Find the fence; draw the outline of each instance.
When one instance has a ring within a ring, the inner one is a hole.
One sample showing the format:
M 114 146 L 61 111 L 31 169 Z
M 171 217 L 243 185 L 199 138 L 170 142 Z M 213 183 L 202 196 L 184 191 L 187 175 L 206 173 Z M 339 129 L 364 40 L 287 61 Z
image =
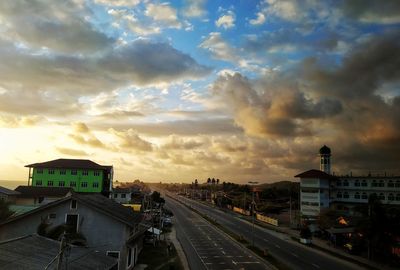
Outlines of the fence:
M 278 226 L 278 220 L 273 218 L 271 218 L 267 216 L 262 215 L 257 213 L 256 215 L 256 219 L 263 222 L 276 226 Z

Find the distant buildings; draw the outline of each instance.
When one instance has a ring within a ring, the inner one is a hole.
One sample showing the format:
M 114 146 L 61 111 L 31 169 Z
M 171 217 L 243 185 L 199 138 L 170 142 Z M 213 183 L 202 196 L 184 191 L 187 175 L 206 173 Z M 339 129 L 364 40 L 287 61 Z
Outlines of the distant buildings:
M 15 203 L 18 195 L 21 194 L 17 191 L 11 190 L 0 186 L 0 200 L 2 200 L 11 203 Z
M 43 187 L 68 187 L 77 192 L 88 193 L 100 193 L 108 197 L 112 189 L 113 177 L 113 167 L 101 165 L 89 160 L 73 159 L 59 159 L 45 162 L 26 165 L 29 169 L 28 185 Z
M 319 150 L 320 158 L 320 170 L 310 170 L 299 174 L 294 177 L 300 177 L 300 189 L 301 213 L 303 218 L 308 219 L 315 219 L 320 213 L 324 209 L 330 208 L 352 213 L 355 206 L 367 203 L 370 195 L 376 194 L 382 203 L 388 205 L 400 205 L 400 176 L 383 176 L 385 175 L 374 176 L 370 175 L 366 176 L 355 176 L 351 175 L 343 176 L 335 176 L 330 174 L 331 166 L 331 150 L 325 145 Z

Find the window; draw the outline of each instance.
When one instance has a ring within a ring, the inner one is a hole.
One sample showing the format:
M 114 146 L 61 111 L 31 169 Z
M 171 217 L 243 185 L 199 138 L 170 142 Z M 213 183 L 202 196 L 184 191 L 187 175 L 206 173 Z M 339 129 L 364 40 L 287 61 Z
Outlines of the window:
M 60 170 L 60 175 L 66 175 L 66 171 L 67 170 L 64 169 Z
M 36 186 L 42 186 L 42 180 L 36 180 Z
M 371 187 L 372 186 L 373 187 L 377 187 L 378 185 L 378 184 L 375 179 L 374 181 L 373 179 Z
M 360 181 L 359 180 L 355 180 L 354 186 L 355 186 L 359 187 L 360 185 Z
M 79 216 L 76 214 L 66 214 L 66 222 L 65 222 L 67 226 L 67 230 L 65 230 L 69 233 L 74 233 L 78 232 L 78 222 Z
M 368 186 L 366 180 L 362 180 L 361 185 L 361 186 L 366 187 Z
M 55 183 L 51 180 L 50 179 L 47 183 L 47 186 L 53 186 L 54 184 Z
M 94 176 L 100 176 L 100 171 L 94 171 Z
M 56 218 L 56 214 L 54 213 L 50 213 L 49 216 L 50 219 L 55 219 Z
M 378 186 L 380 187 L 384 187 L 384 181 L 382 180 L 380 180 Z
M 376 197 L 378 195 L 376 193 L 372 193 L 368 196 L 371 197 Z
M 106 254 L 108 256 L 119 259 L 119 253 L 120 255 L 119 251 L 107 251 Z M 111 270 L 118 270 L 119 268 L 119 261 L 117 265 L 112 267 Z
M 378 197 L 380 201 L 381 200 L 385 200 L 385 195 L 382 193 L 380 193 Z
M 343 198 L 348 199 L 349 197 L 349 193 L 348 192 L 344 192 L 343 197 Z
M 71 175 L 77 175 L 77 170 L 71 170 Z
M 388 196 L 388 200 L 390 201 L 394 201 L 395 198 L 393 194 L 391 192 Z
M 341 180 L 337 180 L 336 184 L 337 186 L 341 186 L 342 184 Z
M 50 174 L 54 174 L 54 169 L 49 169 L 48 172 Z
M 60 181 L 58 184 L 59 187 L 64 187 L 65 185 L 65 181 Z
M 114 198 L 117 198 L 118 196 L 118 194 L 114 194 Z
M 71 201 L 70 209 L 77 209 L 77 201 L 73 199 Z
M 368 199 L 368 195 L 364 192 L 363 191 L 361 198 L 365 200 L 366 199 Z
M 337 193 L 337 198 L 342 198 L 342 193 L 340 192 Z
M 128 247 L 127 261 L 127 265 L 129 268 L 132 264 L 132 248 L 130 247 Z
M 88 171 L 87 170 L 83 170 L 82 173 L 83 176 L 87 176 L 88 175 Z
M 392 180 L 389 180 L 388 184 L 388 188 L 389 187 L 393 188 L 394 186 L 394 184 Z
M 94 187 L 92 188 L 98 188 L 99 187 L 99 183 L 97 182 L 93 182 L 92 186 Z
M 37 171 L 37 174 L 43 174 L 43 169 L 37 169 L 36 173 Z
M 82 182 L 81 185 L 82 188 L 87 188 L 88 184 L 88 182 Z
M 121 194 L 121 198 L 126 198 L 126 194 Z
M 71 181 L 70 183 L 70 187 L 76 187 L 76 181 Z
M 360 193 L 358 192 L 356 192 L 354 196 L 354 199 L 360 199 Z
M 343 182 L 343 186 L 349 186 L 349 184 L 348 180 L 344 180 Z
M 395 184 L 395 187 L 400 187 L 400 181 L 398 179 Z
M 399 193 L 397 194 L 396 195 L 396 201 L 400 201 L 400 193 Z

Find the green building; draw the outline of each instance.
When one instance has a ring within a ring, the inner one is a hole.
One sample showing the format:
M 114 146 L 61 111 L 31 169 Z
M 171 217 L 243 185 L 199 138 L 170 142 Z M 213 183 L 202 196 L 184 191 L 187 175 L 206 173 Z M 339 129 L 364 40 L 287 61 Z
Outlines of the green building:
M 71 187 L 74 191 L 84 193 L 100 193 L 108 197 L 112 189 L 113 173 L 113 167 L 100 165 L 90 160 L 74 159 L 58 159 L 50 161 L 26 165 L 29 169 L 28 185 L 48 187 Z

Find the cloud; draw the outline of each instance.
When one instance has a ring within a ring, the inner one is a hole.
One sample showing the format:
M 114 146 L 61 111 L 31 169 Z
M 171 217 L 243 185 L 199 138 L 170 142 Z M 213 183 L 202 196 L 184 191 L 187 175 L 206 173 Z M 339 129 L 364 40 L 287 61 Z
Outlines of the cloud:
M 107 146 L 96 137 L 87 126 L 87 125 L 81 122 L 76 122 L 78 123 L 73 123 L 72 126 L 73 131 L 69 134 L 69 137 L 75 141 L 77 143 L 84 146 L 107 149 Z
M 95 3 L 98 4 L 109 6 L 126 7 L 133 7 L 137 5 L 142 1 L 140 0 L 94 0 Z
M 36 115 L 27 116 L 23 116 L 21 117 L 12 115 L 4 114 L 5 115 L 0 114 L 0 127 L 11 128 L 28 127 L 35 126 L 46 119 L 43 117 Z
M 0 21 L 8 22 L 3 24 L 3 31 L 0 33 L 0 37 L 13 39 L 15 43 L 20 42 L 29 47 L 40 49 L 44 47 L 56 52 L 67 53 L 92 53 L 109 48 L 114 42 L 114 40 L 93 27 L 90 23 L 82 18 L 90 12 L 80 5 L 72 1 L 57 1 L 59 4 L 50 5 L 45 1 L 17 1 L 7 2 L 1 1 L 0 6 Z
M 252 19 L 248 22 L 252 25 L 260 25 L 264 24 L 264 23 L 266 19 L 263 13 L 259 12 L 255 15 L 257 15 L 256 19 Z
M 56 150 L 60 153 L 65 155 L 74 156 L 85 157 L 89 156 L 89 154 L 82 150 L 67 148 L 60 147 L 56 147 Z
M 165 143 L 162 147 L 163 149 L 182 150 L 190 150 L 194 149 L 199 148 L 205 144 L 205 142 L 200 140 L 192 139 L 185 139 L 181 137 L 174 135 L 170 135 L 168 138 L 168 142 Z
M 199 46 L 201 48 L 207 50 L 212 54 L 214 58 L 232 62 L 236 62 L 239 58 L 238 58 L 236 50 L 232 47 L 221 37 L 221 33 L 217 32 L 211 32 L 202 42 Z
M 121 151 L 129 151 L 133 150 L 146 151 L 152 151 L 153 147 L 151 143 L 142 139 L 133 129 L 130 129 L 122 131 L 118 131 L 112 128 L 108 131 L 119 139 L 120 143 L 119 142 L 119 147 Z
M 340 6 L 340 8 L 346 16 L 356 19 L 364 23 L 389 24 L 393 24 L 400 23 L 400 2 L 396 0 L 389 0 L 384 2 L 377 0 L 369 0 L 365 1 L 361 0 L 355 0 L 351 1 L 344 1 Z
M 184 16 L 189 17 L 202 17 L 206 15 L 207 13 L 207 11 L 205 9 L 206 0 L 186 0 L 185 2 L 186 4 L 182 12 L 183 12 Z
M 225 29 L 227 29 L 231 28 L 235 26 L 235 21 L 236 17 L 234 12 L 230 10 L 231 11 L 227 11 L 227 13 L 218 18 L 215 22 L 215 24 L 217 27 L 221 27 Z
M 146 16 L 150 17 L 154 20 L 168 25 L 168 27 L 175 28 L 181 28 L 182 26 L 177 17 L 177 11 L 166 3 L 158 5 L 156 4 L 149 3 L 146 7 L 146 8 L 145 12 Z

